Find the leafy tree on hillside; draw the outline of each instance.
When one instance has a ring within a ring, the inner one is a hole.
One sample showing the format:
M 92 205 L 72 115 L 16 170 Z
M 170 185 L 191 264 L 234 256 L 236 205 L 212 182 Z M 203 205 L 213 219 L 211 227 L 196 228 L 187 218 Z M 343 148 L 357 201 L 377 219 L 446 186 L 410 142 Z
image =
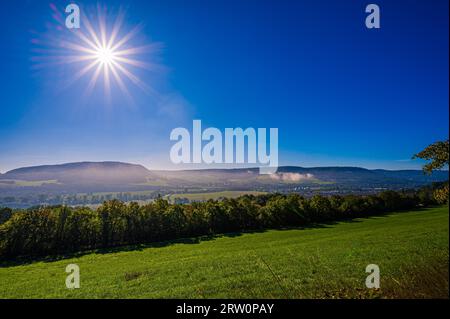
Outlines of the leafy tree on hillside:
M 433 170 L 440 169 L 444 167 L 449 165 L 449 140 L 447 139 L 446 141 L 442 141 L 436 142 L 430 145 L 423 150 L 419 153 L 414 155 L 412 159 L 419 158 L 432 161 L 423 166 L 423 170 L 430 175 Z M 448 203 L 449 191 L 449 187 L 448 182 L 441 187 L 434 190 L 432 196 L 435 201 L 440 204 Z
M 432 144 L 427 147 L 422 151 L 414 155 L 413 158 L 414 159 L 418 158 L 426 160 L 431 162 L 424 165 L 423 168 L 424 171 L 429 174 L 434 170 L 440 169 L 449 164 L 449 141 L 448 139 L 445 141 L 439 141 Z

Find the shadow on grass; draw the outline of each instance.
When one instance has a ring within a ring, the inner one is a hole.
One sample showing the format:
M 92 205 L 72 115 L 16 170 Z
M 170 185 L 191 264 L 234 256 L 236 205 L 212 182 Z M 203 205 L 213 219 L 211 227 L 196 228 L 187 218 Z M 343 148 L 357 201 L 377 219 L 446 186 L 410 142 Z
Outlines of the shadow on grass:
M 0 261 L 0 268 L 24 265 L 40 262 L 51 262 L 80 257 L 91 254 L 105 254 L 122 252 L 139 251 L 149 248 L 160 248 L 178 244 L 198 244 L 205 241 L 209 241 L 221 238 L 229 238 L 238 237 L 245 233 L 261 233 L 268 230 L 262 229 L 263 230 L 258 230 L 242 232 L 233 232 L 229 233 L 205 235 L 196 237 L 182 238 L 163 241 L 153 242 L 138 244 L 131 244 L 114 246 L 110 247 L 86 250 L 42 257 L 36 256 L 18 257 L 14 259 L 4 261 Z
M 291 230 L 299 230 L 332 228 L 338 224 L 345 223 L 359 223 L 369 219 L 381 219 L 404 212 L 412 212 L 409 210 L 401 211 L 382 213 L 375 215 L 369 216 L 351 217 L 343 219 L 292 227 L 286 227 L 250 230 L 244 231 L 205 235 L 194 237 L 176 239 L 163 241 L 138 244 L 119 245 L 111 247 L 94 249 L 48 256 L 44 257 L 35 256 L 29 257 L 20 257 L 10 260 L 0 261 L 0 268 L 3 268 L 30 264 L 38 262 L 51 262 L 80 257 L 91 254 L 105 254 L 122 252 L 139 251 L 149 248 L 160 248 L 178 244 L 198 244 L 202 242 L 214 240 L 221 238 L 233 238 L 241 236 L 245 234 L 263 233 L 272 230 L 282 231 Z M 418 208 L 413 212 L 420 212 L 434 207 Z

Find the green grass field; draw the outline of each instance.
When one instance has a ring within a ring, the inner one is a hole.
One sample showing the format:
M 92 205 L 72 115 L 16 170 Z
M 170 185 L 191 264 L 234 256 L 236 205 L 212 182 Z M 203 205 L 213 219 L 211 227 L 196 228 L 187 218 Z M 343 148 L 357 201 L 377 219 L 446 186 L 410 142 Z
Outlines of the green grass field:
M 36 187 L 41 186 L 45 184 L 61 184 L 56 180 L 47 180 L 35 181 L 15 180 L 8 180 L 4 179 L 6 180 L 0 180 L 0 186 L 2 185 L 6 185 L 10 186 L 11 185 L 24 187 L 25 186 L 32 187 Z
M 448 206 L 329 224 L 307 229 L 273 230 L 258 233 L 230 234 L 211 238 L 195 239 L 144 246 L 123 248 L 112 251 L 95 252 L 56 261 L 42 261 L 18 265 L 3 265 L 0 269 L 0 298 L 378 298 L 420 298 L 435 297 L 448 298 L 449 216 Z M 365 288 L 365 269 L 368 264 L 378 264 L 381 272 L 381 288 L 376 291 Z M 71 263 L 79 264 L 81 277 L 81 288 L 70 290 L 65 287 L 65 266 Z

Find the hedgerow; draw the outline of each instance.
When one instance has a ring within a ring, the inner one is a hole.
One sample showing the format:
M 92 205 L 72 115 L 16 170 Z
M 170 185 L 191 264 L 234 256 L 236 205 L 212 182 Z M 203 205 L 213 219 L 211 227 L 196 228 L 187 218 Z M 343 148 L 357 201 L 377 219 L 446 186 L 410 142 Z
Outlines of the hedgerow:
M 429 189 L 413 192 L 404 192 L 386 191 L 376 195 L 360 196 L 327 196 L 316 195 L 308 199 L 297 194 L 287 194 L 245 195 L 235 199 L 212 200 L 187 204 L 172 204 L 160 198 L 143 206 L 133 202 L 126 204 L 117 200 L 106 201 L 96 210 L 84 207 L 71 207 L 65 206 L 43 207 L 20 211 L 3 210 L 8 216 L 0 226 L 0 259 L 10 259 L 20 256 L 34 256 L 53 255 L 114 246 L 148 243 L 197 236 L 274 228 L 297 227 L 351 218 L 366 217 L 443 202 L 435 199 L 436 190 Z

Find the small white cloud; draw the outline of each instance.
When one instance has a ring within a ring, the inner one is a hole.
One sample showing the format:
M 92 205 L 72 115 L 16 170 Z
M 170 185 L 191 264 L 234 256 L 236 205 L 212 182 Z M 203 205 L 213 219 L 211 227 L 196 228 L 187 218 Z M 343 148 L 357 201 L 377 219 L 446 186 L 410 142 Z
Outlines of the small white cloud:
M 297 182 L 310 180 L 314 179 L 314 175 L 309 173 L 305 174 L 295 173 L 274 173 L 276 174 L 271 174 L 270 177 L 275 180 L 285 181 L 290 182 Z

